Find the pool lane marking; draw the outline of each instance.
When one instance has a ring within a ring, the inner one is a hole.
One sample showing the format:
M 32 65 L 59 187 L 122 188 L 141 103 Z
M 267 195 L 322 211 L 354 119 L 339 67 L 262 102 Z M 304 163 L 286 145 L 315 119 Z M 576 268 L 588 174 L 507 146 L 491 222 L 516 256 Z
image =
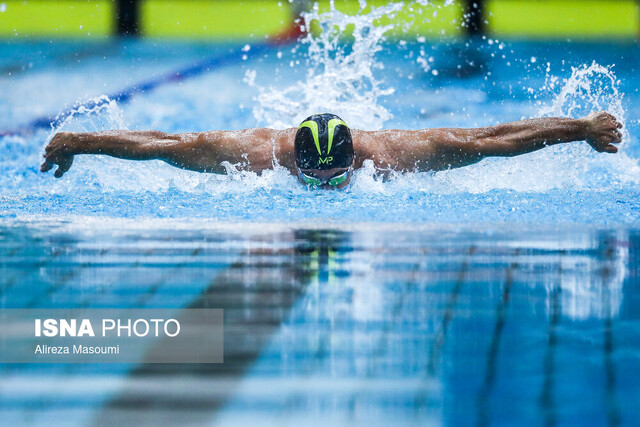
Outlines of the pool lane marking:
M 119 92 L 100 97 L 98 100 L 92 99 L 76 105 L 54 116 L 43 116 L 33 120 L 25 126 L 12 130 L 0 131 L 0 136 L 24 136 L 41 129 L 52 129 L 58 126 L 71 116 L 80 108 L 92 109 L 104 105 L 112 100 L 121 103 L 126 103 L 136 95 L 154 90 L 162 85 L 178 83 L 236 62 L 253 57 L 270 49 L 287 43 L 297 39 L 301 33 L 297 27 L 264 43 L 251 46 L 250 50 L 245 52 L 239 47 L 232 50 L 228 53 L 212 57 L 194 65 L 172 72 L 167 73 L 157 78 L 131 86 Z
M 601 261 L 604 265 L 600 268 L 603 291 L 602 296 L 602 304 L 605 309 L 603 345 L 603 362 L 605 374 L 605 383 L 604 398 L 606 407 L 607 421 L 610 426 L 616 426 L 622 423 L 621 415 L 616 392 L 617 386 L 617 382 L 615 362 L 614 335 L 614 319 L 611 304 L 611 289 L 610 284 L 615 278 L 615 274 L 607 266 L 612 264 L 615 260 L 615 252 L 617 244 L 615 238 L 606 239 L 606 244 L 604 252 L 604 260 Z
M 554 283 L 551 291 L 549 321 L 547 327 L 547 338 L 545 355 L 543 361 L 543 384 L 538 397 L 538 402 L 544 418 L 545 425 L 550 426 L 556 425 L 557 419 L 557 410 L 554 393 L 556 384 L 556 364 L 555 357 L 557 349 L 558 337 L 558 329 L 562 314 L 561 297 L 562 290 L 561 283 L 563 272 L 562 261 L 560 259 L 558 283 Z
M 484 381 L 477 391 L 476 396 L 477 426 L 486 426 L 491 425 L 489 412 L 491 408 L 489 404 L 494 387 L 498 366 L 498 357 L 508 308 L 511 297 L 511 290 L 514 280 L 514 271 L 520 268 L 517 259 L 520 254 L 520 248 L 517 248 L 512 256 L 516 258 L 506 270 L 502 296 L 496 308 L 496 319 L 486 361 L 486 365 Z
M 37 130 L 57 127 L 76 112 L 80 108 L 94 109 L 113 100 L 119 103 L 125 103 L 129 101 L 136 95 L 154 90 L 166 84 L 174 84 L 219 68 L 242 58 L 242 55 L 255 55 L 266 50 L 269 46 L 265 44 L 252 47 L 249 52 L 243 52 L 238 48 L 229 53 L 210 58 L 192 66 L 176 71 L 167 73 L 157 78 L 136 84 L 121 91 L 101 97 L 97 100 L 92 99 L 76 105 L 55 116 L 43 116 L 33 120 L 25 126 L 14 130 L 0 132 L 0 136 L 20 136 L 32 133 Z
M 471 244 L 468 248 L 462 263 L 458 271 L 458 275 L 448 299 L 445 307 L 440 327 L 435 336 L 428 350 L 428 357 L 426 363 L 426 379 L 436 377 L 436 369 L 444 346 L 446 342 L 447 334 L 449 325 L 453 319 L 457 306 L 459 296 L 464 286 L 472 259 L 477 250 L 476 244 Z M 416 395 L 414 407 L 418 412 L 427 405 L 430 398 L 430 389 L 424 388 Z
M 250 249 L 239 254 L 240 259 L 216 274 L 207 287 L 186 308 L 198 309 L 212 307 L 222 308 L 225 312 L 225 342 L 232 342 L 253 331 L 253 342 L 248 348 L 225 346 L 225 362 L 218 364 L 185 364 L 168 365 L 148 363 L 143 359 L 133 370 L 129 371 L 125 382 L 115 395 L 111 396 L 94 417 L 95 422 L 90 424 L 105 424 L 105 420 L 111 421 L 118 410 L 136 407 L 143 405 L 158 407 L 163 405 L 170 408 L 175 419 L 182 421 L 192 421 L 195 413 L 202 424 L 213 415 L 234 396 L 233 390 L 245 379 L 247 373 L 288 317 L 295 303 L 304 292 L 309 284 L 302 280 L 292 280 L 292 287 L 279 285 L 273 292 L 280 308 L 258 320 L 234 314 L 239 311 L 257 312 L 264 308 L 260 298 L 242 299 L 239 304 L 228 297 L 240 289 L 243 296 L 253 293 L 257 293 L 274 282 L 267 273 L 259 273 L 252 288 L 244 288 L 238 285 L 247 281 L 243 276 L 238 277 L 237 273 L 256 261 Z M 223 392 L 194 397 L 188 395 L 171 393 L 171 388 L 159 393 L 148 393 L 138 390 L 139 384 L 164 378 L 178 372 L 184 377 L 205 379 L 211 384 L 223 380 L 228 381 L 228 385 L 222 388 Z M 297 265 L 284 263 L 281 268 L 294 270 Z M 295 257 L 299 249 L 293 248 Z
M 447 302 L 440 329 L 430 348 L 427 366 L 427 371 L 430 376 L 434 376 L 441 352 L 446 340 L 449 325 L 453 319 L 455 312 L 459 295 L 463 287 L 472 258 L 476 251 L 476 247 L 471 245 L 462 264 L 458 273 L 458 277 Z

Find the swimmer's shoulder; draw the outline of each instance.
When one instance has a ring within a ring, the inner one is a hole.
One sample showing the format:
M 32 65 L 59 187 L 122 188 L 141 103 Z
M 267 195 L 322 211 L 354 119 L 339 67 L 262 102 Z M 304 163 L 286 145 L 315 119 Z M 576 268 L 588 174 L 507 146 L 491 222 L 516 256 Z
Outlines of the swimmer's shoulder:
M 295 174 L 296 169 L 295 162 L 294 142 L 297 128 L 288 128 L 286 129 L 273 131 L 274 153 L 277 160 L 280 165 L 288 169 Z
M 382 163 L 387 163 L 389 155 L 388 152 L 388 140 L 391 135 L 390 131 L 385 130 L 375 131 L 368 131 L 356 129 L 351 129 L 353 143 L 355 155 L 356 166 L 360 167 L 363 162 L 368 159 L 373 160 L 376 165 L 382 165 Z

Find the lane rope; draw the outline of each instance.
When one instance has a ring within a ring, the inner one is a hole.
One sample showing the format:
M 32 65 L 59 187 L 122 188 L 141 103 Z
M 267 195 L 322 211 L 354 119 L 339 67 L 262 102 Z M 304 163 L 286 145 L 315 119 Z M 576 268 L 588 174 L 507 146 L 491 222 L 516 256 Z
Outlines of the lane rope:
M 212 57 L 196 64 L 176 71 L 169 72 L 158 77 L 126 88 L 118 92 L 80 103 L 54 116 L 50 115 L 38 117 L 25 125 L 12 130 L 0 131 L 0 137 L 7 136 L 25 136 L 43 129 L 54 129 L 80 108 L 92 109 L 114 100 L 119 103 L 126 103 L 139 94 L 152 91 L 163 85 L 181 82 L 186 80 L 220 68 L 228 64 L 240 62 L 246 54 L 246 59 L 256 56 L 270 49 L 292 42 L 302 35 L 301 25 L 296 23 L 288 30 L 275 36 L 263 43 L 252 45 L 249 51 L 244 51 L 239 47 L 234 49 L 230 52 Z

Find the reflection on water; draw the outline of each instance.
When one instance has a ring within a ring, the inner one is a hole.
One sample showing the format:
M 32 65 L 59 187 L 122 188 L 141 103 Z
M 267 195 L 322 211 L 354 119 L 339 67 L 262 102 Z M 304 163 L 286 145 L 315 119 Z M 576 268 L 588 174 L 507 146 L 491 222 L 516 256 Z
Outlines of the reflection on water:
M 30 424 L 63 415 L 71 424 L 212 422 L 221 425 L 243 425 L 259 419 L 266 425 L 335 424 L 403 425 L 434 424 L 488 424 L 545 423 L 631 424 L 637 417 L 634 407 L 640 392 L 633 375 L 640 367 L 638 266 L 640 234 L 637 230 L 465 230 L 356 225 L 326 229 L 277 225 L 229 225 L 172 221 L 133 222 L 94 220 L 89 224 L 6 221 L 0 229 L 1 307 L 147 307 L 216 307 L 225 309 L 225 363 L 216 365 L 165 365 L 141 363 L 132 365 L 4 365 L 0 374 L 0 416 L 5 420 Z

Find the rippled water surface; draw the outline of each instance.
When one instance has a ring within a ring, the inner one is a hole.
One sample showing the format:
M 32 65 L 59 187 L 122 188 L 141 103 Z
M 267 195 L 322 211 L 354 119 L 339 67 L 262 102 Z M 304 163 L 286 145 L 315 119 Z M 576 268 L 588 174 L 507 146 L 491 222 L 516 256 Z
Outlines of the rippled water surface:
M 158 365 L 149 364 L 95 365 L 0 365 L 0 416 L 6 424 L 56 424 L 75 425 L 196 423 L 218 425 L 288 425 L 378 425 L 555 424 L 634 425 L 638 417 L 640 350 L 639 269 L 640 233 L 621 229 L 556 229 L 520 230 L 499 228 L 461 231 L 455 227 L 356 226 L 325 228 L 260 224 L 253 225 L 170 220 L 85 220 L 79 221 L 11 222 L 0 227 L 0 297 L 3 308 L 223 308 L 225 312 L 225 360 L 224 364 Z
M 308 17 L 355 30 L 349 43 L 330 32 L 289 45 L 219 45 L 145 41 L 92 43 L 3 41 L 0 45 L 0 236 L 0 302 L 2 308 L 182 308 L 216 307 L 225 309 L 225 364 L 216 365 L 0 365 L 0 418 L 3 424 L 137 425 L 146 424 L 287 425 L 514 425 L 518 424 L 635 425 L 638 419 L 640 360 L 639 227 L 640 195 L 639 49 L 635 43 L 530 43 L 483 39 L 470 42 L 384 41 L 384 29 L 371 29 L 371 17 L 350 18 L 336 12 Z M 557 115 L 579 117 L 593 110 L 609 110 L 626 125 L 619 155 L 596 154 L 584 143 L 567 144 L 511 159 L 488 159 L 470 167 L 436 173 L 395 174 L 385 181 L 366 164 L 345 191 L 310 191 L 278 166 L 260 176 L 228 168 L 228 176 L 181 171 L 158 161 L 140 163 L 95 156 L 79 156 L 62 180 L 38 172 L 44 146 L 55 131 L 94 131 L 121 128 L 174 132 L 294 126 L 311 113 L 328 110 L 342 116 L 351 127 L 364 129 L 484 126 L 524 118 Z
M 322 81 L 334 74 L 333 66 L 308 55 L 308 44 L 278 46 L 243 53 L 243 46 L 189 46 L 143 42 L 124 42 L 90 47 L 70 44 L 67 51 L 41 43 L 0 45 L 6 71 L 0 81 L 0 129 L 22 131 L 18 134 L 0 137 L 0 144 L 7 155 L 0 159 L 0 213 L 3 217 L 92 215 L 115 217 L 203 217 L 229 220 L 363 222 L 471 222 L 621 224 L 637 224 L 640 175 L 638 141 L 638 50 L 636 45 L 507 43 L 483 40 L 466 46 L 463 42 L 431 44 L 424 43 L 378 44 L 376 56 L 363 56 L 350 45 L 340 45 L 330 53 L 347 55 L 346 63 L 360 78 L 342 81 L 344 91 L 322 93 Z M 230 171 L 230 177 L 178 170 L 159 161 L 139 163 L 94 156 L 78 156 L 70 172 L 62 180 L 37 172 L 43 148 L 51 134 L 51 129 L 27 131 L 32 120 L 68 110 L 76 102 L 138 86 L 155 79 L 165 82 L 119 103 L 114 101 L 88 111 L 80 109 L 54 130 L 151 129 L 173 132 L 270 126 L 294 126 L 312 111 L 329 110 L 341 114 L 352 127 L 365 129 L 441 127 L 450 126 L 472 127 L 544 115 L 580 116 L 594 109 L 606 109 L 617 115 L 627 127 L 619 155 L 597 154 L 582 142 L 558 146 L 515 158 L 493 158 L 469 167 L 436 173 L 399 174 L 384 182 L 369 166 L 358 172 L 350 188 L 341 192 L 309 191 L 279 167 L 260 176 Z M 227 58 L 227 62 L 176 83 L 162 78 L 211 57 Z M 31 63 L 24 51 L 35 51 L 46 58 Z M 300 91 L 308 85 L 316 85 L 317 96 Z

